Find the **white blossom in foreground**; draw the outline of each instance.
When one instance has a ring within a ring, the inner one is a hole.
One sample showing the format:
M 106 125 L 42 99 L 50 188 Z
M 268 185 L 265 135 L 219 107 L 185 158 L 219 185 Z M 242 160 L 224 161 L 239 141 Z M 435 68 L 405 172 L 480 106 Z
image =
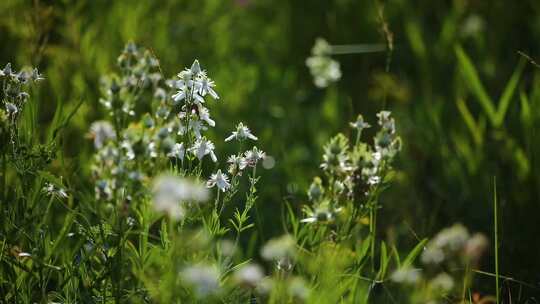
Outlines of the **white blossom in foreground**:
M 188 267 L 181 271 L 180 275 L 183 280 L 192 285 L 198 295 L 203 297 L 217 292 L 219 289 L 219 280 L 220 274 L 217 268 L 213 266 L 207 265 L 194 265 Z
M 210 188 L 217 186 L 217 188 L 223 192 L 227 191 L 230 187 L 231 186 L 229 182 L 228 177 L 227 175 L 221 172 L 220 168 L 216 173 L 212 174 L 210 178 L 207 182 L 207 187 Z
M 237 126 L 235 131 L 233 131 L 231 135 L 225 139 L 225 142 L 235 139 L 239 141 L 242 141 L 246 139 L 250 139 L 255 141 L 259 139 L 258 138 L 252 134 L 249 128 L 242 123 L 240 122 Z
M 181 219 L 185 214 L 184 205 L 188 202 L 203 202 L 208 200 L 209 196 L 208 190 L 204 186 L 203 184 L 187 179 L 174 176 L 160 176 L 154 181 L 153 188 L 153 205 L 155 210 L 161 212 L 166 212 L 172 219 Z
M 235 281 L 242 285 L 254 287 L 258 285 L 264 277 L 264 273 L 262 268 L 258 265 L 250 263 L 243 266 L 236 271 L 233 276 Z
M 296 245 L 295 241 L 293 237 L 287 234 L 278 238 L 274 238 L 267 242 L 263 247 L 261 251 L 261 255 L 264 259 L 277 261 L 281 259 L 286 259 L 295 257 L 296 251 Z
M 206 137 L 200 137 L 189 150 L 200 160 L 202 160 L 204 156 L 209 154 L 213 162 L 217 162 L 217 158 L 214 152 L 215 147 L 213 143 L 205 138 Z

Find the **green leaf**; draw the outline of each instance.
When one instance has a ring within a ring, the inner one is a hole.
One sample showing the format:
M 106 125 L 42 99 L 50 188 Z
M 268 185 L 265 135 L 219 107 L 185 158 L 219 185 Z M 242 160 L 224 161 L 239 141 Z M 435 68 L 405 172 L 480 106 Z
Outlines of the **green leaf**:
M 464 100 L 462 98 L 458 98 L 456 102 L 457 104 L 458 109 L 464 121 L 472 136 L 474 141 L 477 145 L 481 145 L 483 141 L 483 136 L 481 128 L 478 126 L 474 118 L 468 109 L 466 104 Z
M 470 59 L 461 47 L 459 45 L 455 47 L 456 54 L 458 61 L 458 63 L 466 84 L 472 92 L 476 97 L 487 115 L 492 123 L 496 123 L 495 122 L 497 118 L 497 113 L 491 99 L 486 92 L 480 80 L 477 72 L 473 64 Z
M 420 241 L 407 256 L 403 262 L 402 265 L 402 267 L 406 267 L 411 266 L 414 261 L 424 248 L 425 244 L 426 244 L 428 240 L 427 238 Z
M 515 70 L 507 84 L 503 93 L 500 98 L 497 112 L 496 116 L 495 125 L 496 127 L 500 127 L 503 122 L 508 108 L 511 100 L 517 87 L 520 77 L 523 71 L 525 65 L 525 61 L 521 60 Z
M 390 260 L 387 252 L 387 248 L 386 245 L 383 240 L 381 243 L 380 262 L 380 267 L 379 271 L 377 275 L 378 280 L 383 280 L 386 274 L 387 268 L 388 265 Z

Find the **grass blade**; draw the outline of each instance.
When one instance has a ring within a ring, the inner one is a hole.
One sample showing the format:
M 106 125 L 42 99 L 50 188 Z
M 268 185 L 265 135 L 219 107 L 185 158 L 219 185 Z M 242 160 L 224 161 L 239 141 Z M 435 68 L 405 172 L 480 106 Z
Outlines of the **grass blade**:
M 511 100 L 517 87 L 519 80 L 523 71 L 525 65 L 525 61 L 521 60 L 515 70 L 507 84 L 503 93 L 499 101 L 496 117 L 495 123 L 495 127 L 500 127 L 503 122 Z
M 470 59 L 464 51 L 460 46 L 456 46 L 455 50 L 458 61 L 459 67 L 466 83 L 469 88 L 476 97 L 487 115 L 494 124 L 497 118 L 497 113 L 491 99 L 488 95 L 480 80 L 476 69 Z

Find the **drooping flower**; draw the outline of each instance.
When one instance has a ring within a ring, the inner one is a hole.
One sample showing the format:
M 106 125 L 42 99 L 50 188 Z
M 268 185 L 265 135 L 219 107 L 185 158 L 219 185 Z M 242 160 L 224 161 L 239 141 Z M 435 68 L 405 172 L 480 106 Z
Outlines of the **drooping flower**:
M 255 141 L 259 139 L 258 138 L 252 134 L 249 128 L 242 123 L 240 122 L 237 126 L 235 131 L 233 131 L 231 135 L 225 139 L 225 143 L 233 139 L 235 139 L 239 141 L 242 141 L 246 139 L 250 139 Z
M 212 174 L 210 178 L 207 182 L 207 187 L 210 188 L 217 186 L 219 190 L 223 192 L 227 191 L 230 187 L 231 186 L 229 182 L 228 177 L 227 175 L 221 172 L 220 168 L 216 173 Z
M 204 156 L 209 154 L 212 160 L 212 161 L 217 162 L 217 158 L 214 152 L 215 147 L 213 143 L 205 138 L 206 137 L 200 137 L 189 150 L 200 160 L 202 160 Z

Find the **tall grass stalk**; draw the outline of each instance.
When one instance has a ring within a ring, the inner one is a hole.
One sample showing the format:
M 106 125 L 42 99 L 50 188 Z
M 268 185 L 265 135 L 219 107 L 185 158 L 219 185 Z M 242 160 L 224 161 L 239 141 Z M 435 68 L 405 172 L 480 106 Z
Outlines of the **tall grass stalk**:
M 493 200 L 494 214 L 493 212 L 494 222 L 494 240 L 495 262 L 495 269 L 496 295 L 496 303 L 499 304 L 500 302 L 499 278 L 499 265 L 498 244 L 499 244 L 498 239 L 498 217 L 497 198 L 496 177 L 495 176 L 493 180 L 494 186 L 493 194 L 494 192 Z

